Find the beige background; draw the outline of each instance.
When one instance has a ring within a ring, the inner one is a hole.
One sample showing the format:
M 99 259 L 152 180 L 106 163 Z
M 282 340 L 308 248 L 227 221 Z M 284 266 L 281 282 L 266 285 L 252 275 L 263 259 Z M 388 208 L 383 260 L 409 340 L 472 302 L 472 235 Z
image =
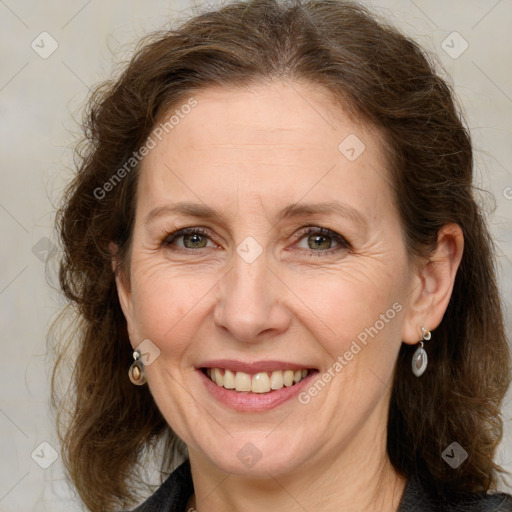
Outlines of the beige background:
M 58 448 L 48 406 L 48 364 L 45 354 L 45 334 L 62 301 L 46 285 L 44 260 L 54 238 L 52 227 L 54 208 L 68 176 L 71 163 L 71 145 L 78 128 L 72 118 L 80 119 L 80 109 L 91 85 L 108 77 L 114 62 L 130 55 L 130 47 L 121 45 L 134 42 L 145 33 L 197 11 L 197 4 L 184 1 L 125 1 L 74 0 L 70 1 L 0 0 L 0 25 L 2 36 L 0 79 L 0 137 L 2 148 L 0 203 L 0 224 L 3 242 L 0 257 L 0 330 L 2 334 L 0 384 L 0 512 L 77 511 L 81 508 L 64 480 L 59 457 L 52 465 L 52 447 Z M 500 251 L 501 290 L 507 301 L 507 329 L 511 335 L 512 259 L 512 90 L 510 29 L 512 25 L 512 2 L 504 0 L 376 0 L 370 3 L 437 55 L 449 75 L 465 110 L 476 148 L 477 183 L 495 196 L 482 196 L 489 208 L 496 207 L 490 218 Z M 507 429 L 498 458 L 499 462 L 512 471 L 511 393 L 504 411 Z M 51 44 L 58 44 L 57 50 L 45 59 L 40 56 L 51 49 Z M 469 47 L 459 56 L 455 55 L 464 47 L 465 40 Z M 35 462 L 51 465 L 45 470 Z

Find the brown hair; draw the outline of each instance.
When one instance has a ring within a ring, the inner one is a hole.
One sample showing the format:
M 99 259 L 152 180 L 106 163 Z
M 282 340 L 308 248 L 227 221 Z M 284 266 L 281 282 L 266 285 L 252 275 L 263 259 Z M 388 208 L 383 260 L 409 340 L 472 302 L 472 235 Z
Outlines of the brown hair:
M 494 248 L 473 192 L 471 141 L 448 85 L 436 73 L 429 57 L 412 41 L 353 2 L 330 0 L 316 0 L 288 3 L 271 0 L 254 0 L 229 4 L 216 11 L 196 16 L 177 29 L 158 32 L 145 38 L 120 76 L 97 87 L 90 98 L 84 122 L 85 142 L 77 148 L 77 173 L 67 189 L 57 223 L 64 251 L 60 264 L 60 285 L 74 312 L 75 330 L 66 339 L 76 352 L 68 403 L 58 393 L 56 384 L 65 349 L 61 350 L 54 374 L 54 402 L 60 411 L 59 426 L 66 467 L 83 501 L 94 512 L 132 504 L 142 456 L 159 440 L 167 440 L 162 451 L 162 471 L 168 471 L 174 460 L 173 450 L 183 448 L 160 413 L 147 387 L 135 388 L 126 375 L 133 356 L 118 299 L 108 243 L 117 243 L 122 270 L 128 263 L 138 171 L 137 164 L 98 199 L 98 192 L 146 141 L 157 121 L 195 92 L 215 84 L 225 87 L 249 86 L 276 78 L 305 81 L 328 89 L 353 116 L 377 128 L 385 141 L 387 164 L 403 226 L 405 242 L 411 258 L 428 257 L 435 246 L 438 230 L 447 223 L 457 223 L 464 233 L 465 249 L 447 312 L 428 345 L 429 367 L 420 379 L 411 374 L 412 346 L 402 344 L 396 367 L 389 413 L 387 450 L 393 466 L 402 476 L 418 476 L 435 493 L 485 491 L 497 485 L 497 474 L 505 471 L 492 461 L 502 434 L 501 403 L 510 381 L 510 361 L 494 267 Z M 455 441 L 468 452 L 470 458 L 455 471 L 440 457 L 444 449 Z

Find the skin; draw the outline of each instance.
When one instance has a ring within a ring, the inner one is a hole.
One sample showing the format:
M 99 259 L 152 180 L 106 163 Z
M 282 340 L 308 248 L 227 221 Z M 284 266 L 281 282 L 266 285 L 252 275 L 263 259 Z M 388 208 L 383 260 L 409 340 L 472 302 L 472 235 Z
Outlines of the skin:
M 189 503 L 200 512 L 281 510 L 366 511 L 396 511 L 406 482 L 395 472 L 386 455 L 386 423 L 394 366 L 401 343 L 417 344 L 423 326 L 432 331 L 440 324 L 448 303 L 463 249 L 463 237 L 458 225 L 447 225 L 439 232 L 438 245 L 430 260 L 413 263 L 408 259 L 378 135 L 333 105 L 327 91 L 303 83 L 280 80 L 243 89 L 210 87 L 194 95 L 199 104 L 142 160 L 129 269 L 116 275 L 118 290 L 133 348 L 148 338 L 161 351 L 159 355 L 146 369 L 148 384 L 158 406 L 170 426 L 188 446 L 195 492 Z M 267 359 L 289 361 L 326 372 L 365 328 L 372 326 L 396 302 L 403 307 L 307 405 L 293 399 L 267 412 L 237 412 L 215 401 L 206 390 L 194 367 L 208 359 L 226 358 L 247 361 Z M 278 220 L 277 213 L 289 204 L 329 201 L 343 203 L 358 211 L 365 220 L 365 226 L 338 214 L 319 214 Z M 157 206 L 191 200 L 222 212 L 223 220 L 164 214 L 145 224 L 148 213 Z M 351 247 L 342 246 L 328 236 L 315 246 L 315 234 L 292 237 L 307 225 L 327 228 L 347 238 Z M 352 162 L 338 150 L 339 143 L 353 133 L 366 145 L 361 155 Z M 263 252 L 249 264 L 235 250 L 250 235 L 260 244 Z M 191 241 L 178 237 L 169 246 L 162 243 L 171 233 L 185 227 L 203 227 L 210 232 Z M 246 467 L 236 455 L 250 441 L 262 455 L 254 467 Z

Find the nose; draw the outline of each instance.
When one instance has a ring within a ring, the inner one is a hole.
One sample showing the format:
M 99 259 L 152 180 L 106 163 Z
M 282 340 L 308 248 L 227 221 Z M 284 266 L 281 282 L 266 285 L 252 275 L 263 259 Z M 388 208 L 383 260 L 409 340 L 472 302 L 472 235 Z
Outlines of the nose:
M 217 327 L 229 333 L 231 337 L 240 342 L 253 343 L 278 336 L 287 330 L 291 321 L 291 313 L 286 304 L 286 295 L 291 293 L 274 270 L 269 267 L 264 251 L 256 260 L 249 263 L 235 253 L 233 259 L 233 265 L 231 269 L 220 282 L 220 295 L 214 309 L 214 322 Z

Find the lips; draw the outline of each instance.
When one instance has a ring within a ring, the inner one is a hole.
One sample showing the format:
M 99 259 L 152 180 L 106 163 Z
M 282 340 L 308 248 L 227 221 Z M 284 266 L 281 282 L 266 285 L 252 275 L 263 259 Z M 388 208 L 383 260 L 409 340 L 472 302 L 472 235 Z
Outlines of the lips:
M 305 363 L 293 363 L 281 361 L 271 361 L 245 362 L 233 360 L 216 360 L 212 361 L 204 361 L 195 368 L 207 394 L 207 407 L 209 407 L 210 396 L 217 403 L 229 409 L 245 413 L 265 413 L 285 404 L 296 398 L 318 373 L 318 369 L 312 367 Z M 293 373 L 293 383 L 288 386 L 290 377 Z M 226 388 L 226 379 L 228 388 L 233 384 L 233 376 L 235 381 L 232 389 Z M 282 374 L 282 388 L 280 381 L 279 373 Z M 218 378 L 222 384 L 217 383 Z

